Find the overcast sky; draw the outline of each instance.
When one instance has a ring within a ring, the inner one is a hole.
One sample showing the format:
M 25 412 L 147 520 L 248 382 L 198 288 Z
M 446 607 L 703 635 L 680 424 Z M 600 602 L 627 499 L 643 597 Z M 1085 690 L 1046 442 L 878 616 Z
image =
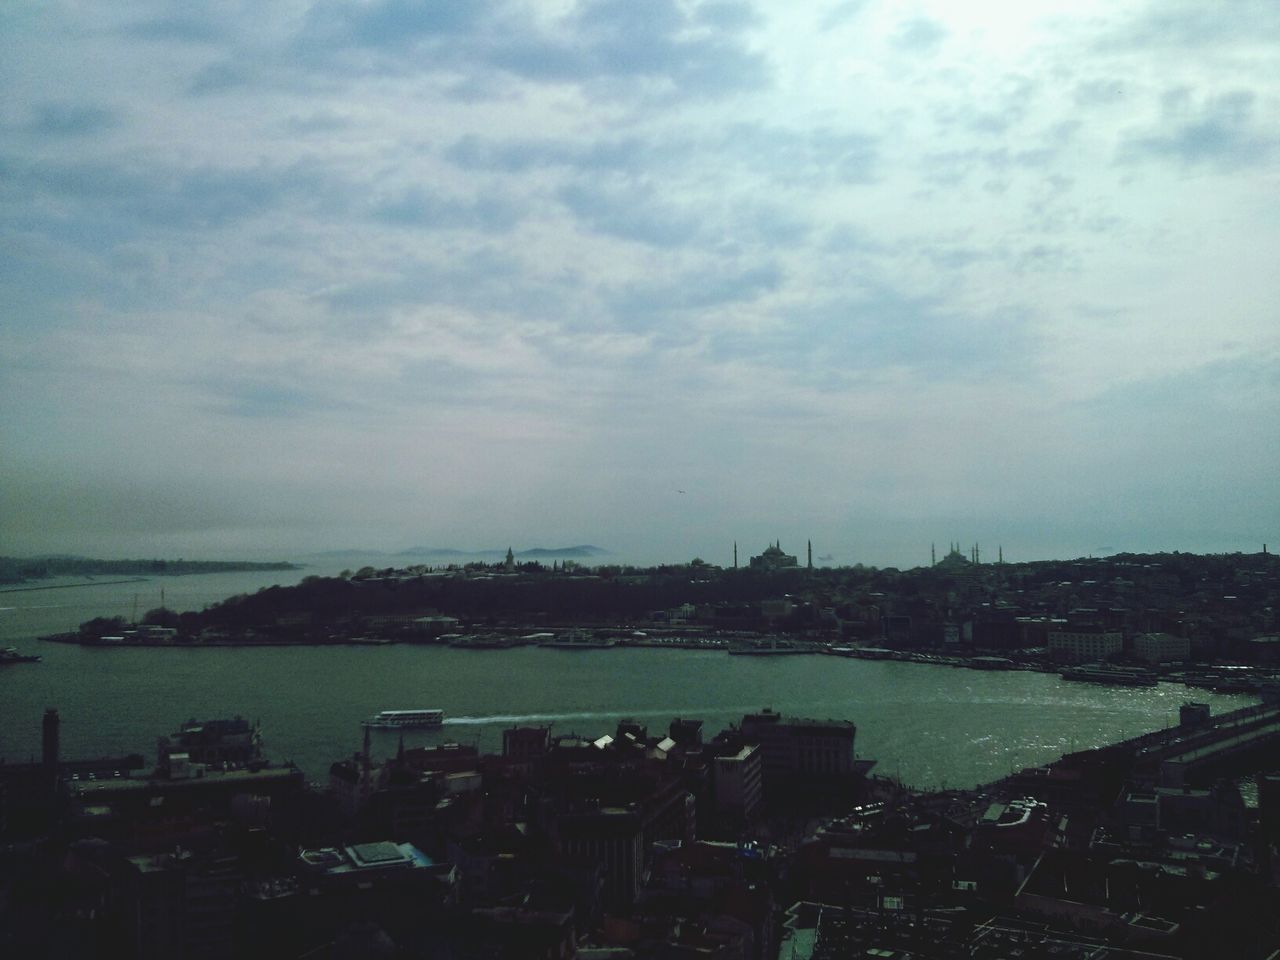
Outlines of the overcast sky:
M 729 562 L 734 538 L 751 554 L 772 538 L 844 562 L 914 565 L 954 538 L 1016 560 L 1128 549 L 1248 550 L 1280 538 L 1280 9 L 1275 0 L 1000 2 L 461 2 L 14 2 L 0 8 L 0 554 L 63 551 L 105 555 L 278 555 L 340 547 L 600 545 L 632 558 Z

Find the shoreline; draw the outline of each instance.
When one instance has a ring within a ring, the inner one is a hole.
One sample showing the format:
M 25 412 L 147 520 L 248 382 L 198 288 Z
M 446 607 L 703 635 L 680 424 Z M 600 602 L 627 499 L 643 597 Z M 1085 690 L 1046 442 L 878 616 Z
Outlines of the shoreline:
M 0 588 L 0 594 L 47 590 L 72 589 L 99 586 L 121 585 L 125 584 L 150 582 L 151 578 L 139 576 L 120 580 L 87 580 L 83 582 L 37 586 L 26 586 L 7 588 Z
M 962 656 L 940 653 L 893 650 L 878 647 L 861 649 L 816 644 L 783 650 L 742 651 L 733 647 L 731 640 L 720 638 L 621 638 L 610 644 L 582 645 L 514 641 L 497 644 L 461 644 L 393 638 L 347 638 L 327 640 L 289 640 L 273 639 L 253 640 L 226 638 L 179 642 L 149 639 L 131 639 L 104 643 L 65 633 L 38 637 L 40 641 L 102 649 L 125 648 L 147 648 L 197 650 L 203 649 L 304 647 L 308 648 L 416 646 L 485 652 L 508 650 L 519 647 L 543 647 L 551 651 L 590 652 L 632 648 L 721 651 L 727 655 L 771 658 L 777 656 L 828 656 L 873 661 L 885 661 L 991 672 L 1032 672 L 1062 676 L 1064 665 L 1002 657 L 994 658 L 989 654 Z M 1189 670 L 1179 670 L 1152 674 L 1159 683 L 1177 683 L 1191 689 L 1202 689 L 1225 694 L 1237 693 L 1259 696 L 1276 681 L 1269 676 L 1237 680 L 1238 688 L 1219 677 L 1207 678 L 1188 676 Z M 1063 677 L 1074 681 L 1106 686 L 1130 686 L 1127 682 Z M 1202 674 L 1222 669 L 1221 665 L 1206 664 L 1195 673 Z

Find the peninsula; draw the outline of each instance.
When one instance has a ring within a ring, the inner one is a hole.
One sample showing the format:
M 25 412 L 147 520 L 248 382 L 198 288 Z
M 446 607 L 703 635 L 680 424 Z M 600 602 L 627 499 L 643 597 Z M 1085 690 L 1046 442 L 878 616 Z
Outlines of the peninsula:
M 218 561 L 150 559 L 99 559 L 71 556 L 16 557 L 0 556 L 0 584 L 20 584 L 60 577 L 77 577 L 92 578 L 101 576 L 126 577 L 174 576 L 219 573 L 300 569 L 297 565 L 285 562 Z
M 80 643 L 172 646 L 365 643 L 431 643 L 490 650 L 532 644 L 584 650 L 630 645 L 711 647 L 748 655 L 815 653 L 933 662 L 980 668 L 1057 670 L 1102 662 L 1124 670 L 1072 670 L 1069 679 L 1148 684 L 1158 676 L 1231 664 L 1257 668 L 1258 676 L 1211 673 L 1205 684 L 1226 689 L 1269 681 L 1280 651 L 1280 561 L 1272 554 L 1132 554 L 1059 561 L 985 563 L 976 547 L 966 557 L 957 546 L 936 562 L 912 570 L 813 566 L 811 547 L 803 563 L 774 543 L 745 564 L 722 567 L 700 560 L 647 568 L 520 560 L 510 551 L 503 561 L 360 569 L 230 598 L 201 611 L 151 610 L 139 625 L 105 617 L 87 621 L 77 633 L 48 638 Z

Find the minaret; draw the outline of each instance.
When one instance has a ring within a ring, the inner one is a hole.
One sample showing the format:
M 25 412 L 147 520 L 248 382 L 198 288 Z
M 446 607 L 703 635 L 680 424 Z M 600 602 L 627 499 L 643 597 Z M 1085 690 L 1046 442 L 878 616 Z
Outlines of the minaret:
M 1002 545 L 998 545 L 998 564 L 1003 565 L 1003 560 Z
M 807 568 L 812 570 L 813 566 L 812 543 L 810 539 L 807 544 Z
M 931 566 L 936 566 L 936 544 L 931 542 Z
M 738 568 L 738 546 L 735 539 L 733 546 L 733 568 L 736 569 Z

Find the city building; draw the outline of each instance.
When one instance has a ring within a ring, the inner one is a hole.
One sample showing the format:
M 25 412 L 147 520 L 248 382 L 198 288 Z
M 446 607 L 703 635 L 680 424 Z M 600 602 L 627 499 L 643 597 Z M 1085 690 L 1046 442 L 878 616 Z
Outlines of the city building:
M 780 540 L 768 546 L 761 554 L 750 559 L 750 569 L 768 571 L 772 570 L 798 567 L 798 560 L 797 556 L 785 554 L 780 546 Z
M 1123 649 L 1123 635 L 1117 631 L 1104 631 L 1100 629 L 1065 629 L 1049 632 L 1047 639 L 1048 651 L 1051 657 L 1060 662 L 1073 663 L 1085 663 L 1101 660 L 1121 653 Z
M 762 802 L 763 752 L 756 744 L 746 744 L 734 753 L 715 757 L 712 763 L 715 808 L 717 813 L 741 822 L 749 822 L 759 811 Z
M 762 771 L 765 782 L 796 775 L 846 776 L 855 773 L 854 745 L 856 728 L 850 721 L 799 719 L 784 720 L 781 715 L 769 709 L 744 716 L 741 729 L 742 736 L 748 742 L 760 744 L 762 754 Z
M 1151 663 L 1161 663 L 1187 660 L 1190 656 L 1191 645 L 1189 638 L 1176 636 L 1166 633 L 1145 633 L 1135 636 L 1133 642 L 1133 653 L 1136 658 Z

